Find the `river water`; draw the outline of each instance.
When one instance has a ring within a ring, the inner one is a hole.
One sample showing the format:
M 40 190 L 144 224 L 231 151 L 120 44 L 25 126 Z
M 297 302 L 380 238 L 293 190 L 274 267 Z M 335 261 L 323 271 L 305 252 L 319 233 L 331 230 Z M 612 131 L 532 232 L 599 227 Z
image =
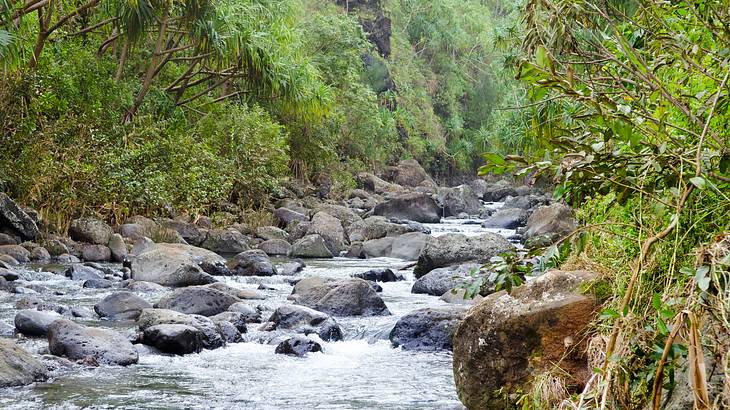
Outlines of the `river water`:
M 404 270 L 405 281 L 382 284 L 382 296 L 393 316 L 337 319 L 343 329 L 345 341 L 321 342 L 324 352 L 298 358 L 274 354 L 274 346 L 251 341 L 186 356 L 142 356 L 138 365 L 126 367 L 75 367 L 57 374 L 48 382 L 20 388 L 0 389 L 0 408 L 7 409 L 182 409 L 461 409 L 454 387 L 451 352 L 411 352 L 392 347 L 387 338 L 390 330 L 400 317 L 417 308 L 447 305 L 437 297 L 409 293 L 414 280 L 412 270 Z M 114 290 L 80 288 L 80 284 L 53 273 L 41 271 L 41 266 L 21 269 L 23 279 L 31 281 L 44 300 L 69 306 L 93 309 L 93 305 Z M 329 260 L 310 260 L 298 277 L 315 276 L 342 278 L 374 268 L 400 269 L 409 263 L 399 260 L 383 258 L 363 260 L 336 258 Z M 218 277 L 221 281 L 238 288 L 256 289 L 263 282 L 274 289 L 262 291 L 268 298 L 262 301 L 247 301 L 264 309 L 264 321 L 275 307 L 285 303 L 293 287 L 286 281 L 291 277 L 269 277 Z M 440 224 L 428 225 L 434 235 L 456 232 L 474 235 L 488 231 L 479 225 L 479 220 L 445 220 Z M 13 295 L 0 301 L 0 321 L 11 324 L 16 311 L 14 305 L 23 295 Z M 48 347 L 45 339 L 27 339 L 22 346 L 35 353 L 42 353 Z M 134 327 L 132 322 L 106 322 L 91 320 L 85 324 L 114 327 L 121 331 Z M 163 292 L 139 294 L 153 303 L 162 296 Z M 515 232 L 511 231 L 497 231 L 507 237 Z

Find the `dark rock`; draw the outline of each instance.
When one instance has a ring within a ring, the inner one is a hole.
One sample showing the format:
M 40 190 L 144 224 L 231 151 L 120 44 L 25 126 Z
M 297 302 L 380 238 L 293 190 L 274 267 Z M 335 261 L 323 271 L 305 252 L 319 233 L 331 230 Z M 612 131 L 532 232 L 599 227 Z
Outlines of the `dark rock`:
M 481 202 L 468 185 L 460 185 L 462 186 L 451 188 L 439 188 L 438 193 L 442 203 L 443 209 L 443 216 L 456 216 L 461 214 L 474 215 L 478 215 L 482 208 Z
M 95 312 L 101 317 L 116 320 L 134 319 L 138 318 L 142 310 L 153 307 L 150 303 L 130 292 L 118 292 L 107 296 L 97 303 L 94 307 Z
M 240 232 L 234 229 L 216 229 L 214 230 L 210 230 L 207 237 L 200 246 L 217 253 L 232 254 L 237 254 L 249 250 L 248 239 Z
M 187 314 L 193 314 L 205 316 L 212 316 L 225 311 L 233 304 L 240 301 L 238 298 L 216 289 L 203 286 L 193 286 L 177 289 L 164 296 L 156 305 L 157 308 L 172 310 Z
M 137 320 L 138 328 L 143 332 L 150 327 L 163 324 L 180 324 L 189 326 L 200 330 L 203 334 L 203 348 L 208 349 L 214 349 L 225 345 L 225 341 L 222 337 L 217 326 L 213 321 L 206 317 L 198 315 L 190 315 L 181 313 L 166 309 L 144 309 Z
M 326 314 L 304 306 L 284 305 L 276 309 L 268 321 L 273 323 L 272 330 L 288 330 L 298 333 L 307 334 L 316 333 L 322 340 L 329 341 L 341 341 L 343 337 L 341 328 L 332 317 Z
M 390 269 L 382 269 L 373 269 L 365 272 L 353 274 L 352 276 L 358 278 L 363 279 L 368 281 L 389 282 L 400 281 L 405 279 L 400 273 L 395 273 Z
M 282 342 L 276 347 L 275 352 L 277 354 L 283 354 L 301 357 L 305 356 L 309 353 L 314 352 L 321 352 L 322 348 L 320 344 L 306 337 L 300 336 L 295 336 Z
M 56 257 L 60 255 L 66 254 L 70 253 L 68 247 L 61 241 L 57 239 L 51 239 L 44 242 L 44 246 L 48 251 L 51 256 Z
M 34 220 L 11 199 L 5 194 L 0 191 L 0 227 L 6 226 L 9 227 L 25 240 L 34 240 L 39 234 L 39 230 L 37 225 Z
M 328 248 L 324 239 L 319 235 L 315 234 L 313 235 L 308 235 L 296 241 L 292 246 L 292 250 L 291 255 L 295 257 L 308 258 L 332 258 L 333 254 Z
M 483 226 L 489 228 L 515 229 L 520 226 L 524 226 L 530 213 L 524 209 L 516 208 L 502 208 L 494 213 L 483 222 Z
M 200 352 L 203 348 L 205 335 L 197 328 L 182 324 L 161 324 L 146 328 L 144 331 L 144 343 L 153 346 L 162 352 L 167 353 L 181 355 Z
M 19 276 L 17 273 L 9 269 L 0 267 L 0 278 L 2 278 L 8 282 L 12 282 L 13 281 L 18 280 Z
M 192 223 L 176 220 L 168 220 L 161 222 L 161 226 L 167 229 L 176 231 L 185 242 L 194 246 L 200 246 L 206 238 L 207 232 Z
M 306 215 L 290 209 L 286 208 L 277 208 L 273 213 L 275 219 L 280 227 L 286 227 L 290 225 L 294 221 L 309 221 L 309 219 Z
M 20 242 L 16 237 L 0 232 L 0 246 L 3 245 L 18 245 Z
M 9 339 L 0 338 L 0 388 L 27 385 L 39 381 L 45 381 L 48 376 L 47 370 L 45 366 L 28 352 L 15 344 L 13 340 Z
M 239 334 L 247 332 L 247 323 L 256 323 L 253 321 L 247 320 L 251 318 L 246 314 L 241 312 L 226 311 L 228 312 L 223 312 L 209 318 L 213 321 L 213 322 L 220 325 L 221 322 L 226 322 L 231 324 L 238 330 Z
M 81 360 L 90 357 L 99 363 L 115 365 L 130 365 L 138 362 L 138 354 L 130 342 L 122 335 L 115 331 L 107 329 L 86 327 L 64 319 L 55 320 L 49 327 L 48 332 L 49 349 L 50 353 L 59 356 L 65 357 L 71 360 Z
M 113 232 L 110 226 L 98 219 L 91 217 L 86 217 L 74 220 L 73 220 L 69 228 L 69 235 L 73 240 L 77 241 L 106 246 L 108 243 Z
M 508 196 L 515 196 L 516 192 L 512 184 L 505 180 L 500 180 L 493 183 L 489 184 L 484 191 L 482 198 L 484 201 L 491 202 L 498 202 L 503 200 Z
M 262 250 L 257 249 L 253 250 L 249 250 L 238 254 L 228 262 L 228 267 L 233 274 L 239 276 L 272 276 L 277 274 L 276 270 L 267 254 Z
M 335 316 L 367 316 L 390 315 L 389 311 L 381 298 L 366 280 L 355 278 L 337 281 L 327 281 L 317 277 L 300 280 L 296 285 L 290 297 L 298 304 Z
M 228 307 L 228 311 L 236 314 L 240 314 L 244 316 L 245 323 L 261 323 L 262 319 L 261 312 L 253 307 L 245 303 L 241 302 L 237 302 Z M 220 314 L 224 314 L 224 312 Z
M 411 193 L 409 194 L 402 194 L 392 199 L 377 205 L 373 210 L 373 215 L 380 215 L 391 218 L 410 220 L 425 223 L 437 223 L 441 220 L 442 210 L 429 194 Z
M 14 322 L 17 331 L 27 336 L 45 336 L 48 332 L 49 326 L 56 320 L 60 319 L 61 315 L 52 311 L 42 311 L 30 309 L 20 311 L 15 315 Z
M 85 288 L 101 289 L 110 288 L 113 286 L 113 282 L 109 280 L 103 279 L 88 279 L 83 283 L 82 287 Z
M 417 278 L 422 276 L 434 269 L 460 263 L 474 261 L 484 263 L 498 254 L 514 250 L 514 246 L 503 237 L 497 234 L 487 233 L 478 236 L 468 237 L 462 234 L 449 234 L 429 238 L 420 255 L 414 271 Z
M 406 350 L 428 351 L 443 350 L 452 350 L 452 339 L 456 328 L 465 315 L 467 309 L 459 307 L 451 307 L 447 308 L 424 308 L 413 311 L 399 319 L 388 337 L 394 346 L 399 346 Z
M 228 343 L 239 343 L 243 341 L 241 333 L 233 323 L 226 321 L 220 321 L 216 323 L 220 333 L 225 341 Z

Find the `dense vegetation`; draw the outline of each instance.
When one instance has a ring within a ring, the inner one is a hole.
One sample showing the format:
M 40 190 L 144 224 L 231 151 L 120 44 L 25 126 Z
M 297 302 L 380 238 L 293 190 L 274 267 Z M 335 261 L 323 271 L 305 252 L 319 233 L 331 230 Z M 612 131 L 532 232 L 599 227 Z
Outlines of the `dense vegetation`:
M 3 69 L 0 87 L 0 183 L 17 198 L 64 222 L 71 214 L 90 209 L 119 219 L 134 212 L 156 213 L 170 207 L 190 212 L 215 210 L 222 202 L 233 202 L 246 207 L 260 205 L 289 177 L 314 181 L 322 171 L 339 185 L 350 187 L 354 171 L 373 170 L 400 159 L 415 158 L 440 177 L 472 172 L 490 141 L 499 146 L 495 131 L 516 115 L 493 111 L 506 101 L 521 99 L 518 86 L 507 81 L 514 73 L 504 63 L 508 56 L 497 47 L 501 31 L 516 21 L 516 12 L 475 1 L 426 2 L 407 0 L 348 2 L 283 0 L 99 1 L 78 2 L 34 0 L 0 2 L 0 61 Z M 372 37 L 385 29 L 379 41 Z

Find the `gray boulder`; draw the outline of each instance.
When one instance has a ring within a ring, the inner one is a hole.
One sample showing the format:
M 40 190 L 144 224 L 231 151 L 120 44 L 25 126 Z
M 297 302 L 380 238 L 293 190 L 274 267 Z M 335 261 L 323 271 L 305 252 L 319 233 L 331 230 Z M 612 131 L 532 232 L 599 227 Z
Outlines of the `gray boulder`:
M 225 311 L 233 304 L 240 301 L 237 297 L 213 288 L 202 286 L 192 286 L 174 290 L 174 291 L 164 296 L 156 305 L 157 308 L 173 310 L 179 312 L 187 314 L 193 314 L 205 316 L 212 316 Z
M 394 198 L 379 204 L 373 210 L 373 214 L 402 220 L 411 220 L 423 223 L 438 223 L 442 215 L 442 210 L 436 202 L 430 195 L 417 193 L 400 194 Z
M 455 288 L 461 287 L 470 281 L 470 273 L 479 271 L 480 264 L 464 264 L 462 265 L 435 269 L 417 279 L 413 284 L 411 292 L 418 294 L 426 294 L 434 296 L 441 296 Z
M 17 280 L 20 276 L 15 272 L 9 269 L 2 267 L 0 267 L 0 278 L 2 278 L 8 282 L 11 282 Z M 0 262 L 1 265 L 3 263 L 1 262 Z
M 256 249 L 242 252 L 238 254 L 228 262 L 228 267 L 233 275 L 242 276 L 272 276 L 277 274 L 276 270 L 267 254 L 262 250 Z
M 207 237 L 207 231 L 204 230 L 192 223 L 178 220 L 167 220 L 161 222 L 161 226 L 166 229 L 176 231 L 183 240 L 187 243 L 194 246 L 200 246 Z
M 378 239 L 370 240 L 362 243 L 362 253 L 366 258 L 370 258 L 387 257 L 391 255 L 392 249 L 392 245 L 395 240 L 395 237 L 386 237 Z
M 343 339 L 342 330 L 336 321 L 330 316 L 326 314 L 304 306 L 284 305 L 276 309 L 268 321 L 273 324 L 269 330 L 287 330 L 303 334 L 307 334 L 316 333 L 322 340 L 329 341 L 338 341 Z
M 106 262 L 111 260 L 112 254 L 110 248 L 104 245 L 85 244 L 81 246 L 81 258 L 86 261 L 91 262 Z
M 128 253 L 126 244 L 123 239 L 121 235 L 115 233 L 111 236 L 109 241 L 108 246 L 111 252 L 112 260 L 116 262 L 123 262 L 127 256 Z
M 180 355 L 199 352 L 203 349 L 205 336 L 202 331 L 194 327 L 182 324 L 161 324 L 146 328 L 143 333 L 143 337 L 144 343 L 153 346 L 164 353 Z
M 249 250 L 248 238 L 239 231 L 231 228 L 227 229 L 215 229 L 209 231 L 206 239 L 202 242 L 201 247 L 217 253 L 230 254 L 237 254 Z
M 45 336 L 48 332 L 49 326 L 56 320 L 60 319 L 62 317 L 59 313 L 52 311 L 42 311 L 29 309 L 19 311 L 15 316 L 14 323 L 17 331 L 27 336 Z
M 481 198 L 485 201 L 490 202 L 498 202 L 503 200 L 508 196 L 513 196 L 517 195 L 516 191 L 512 184 L 505 180 L 499 180 L 493 183 L 488 183 L 486 188 L 484 190 Z
M 9 227 L 20 236 L 23 240 L 33 240 L 38 236 L 39 232 L 38 226 L 34 220 L 10 198 L 5 194 L 0 191 L 0 228 L 5 227 Z
M 75 264 L 66 269 L 64 274 L 72 280 L 77 281 L 98 280 L 104 278 L 104 272 L 103 272 L 92 267 L 80 264 Z
M 285 227 L 289 226 L 292 222 L 297 221 L 309 221 L 309 218 L 305 214 L 286 208 L 277 208 L 273 213 L 275 219 L 280 227 Z
M 288 242 L 284 240 L 280 239 L 272 239 L 264 242 L 258 245 L 258 249 L 264 251 L 267 255 L 274 256 L 287 256 L 291 253 L 292 245 Z
M 549 204 L 549 198 L 541 195 L 537 195 L 527 194 L 513 197 L 509 197 L 505 199 L 504 208 L 518 208 L 528 210 L 537 206 Z
M 219 325 L 223 322 L 227 322 L 231 324 L 236 328 L 239 333 L 247 333 L 247 323 L 258 323 L 250 320 L 251 319 L 247 314 L 240 312 L 236 312 L 228 310 L 230 311 L 223 312 L 209 318 L 214 322 Z
M 390 333 L 389 338 L 394 347 L 401 347 L 405 350 L 428 351 L 453 350 L 452 338 L 458 325 L 465 315 L 467 309 L 460 307 L 450 307 L 446 308 L 426 308 L 415 310 L 400 318 Z
M 130 292 L 117 292 L 105 297 L 94 306 L 94 310 L 100 317 L 114 320 L 137 319 L 143 309 L 151 308 L 152 304 Z
M 90 217 L 84 217 L 72 221 L 69 228 L 69 235 L 73 240 L 92 244 L 107 245 L 113 232 L 111 227 L 104 222 L 96 218 Z
M 30 259 L 35 262 L 41 262 L 45 263 L 51 261 L 51 255 L 46 248 L 38 246 L 33 248 L 30 252 Z
M 486 233 L 479 236 L 468 237 L 462 234 L 450 233 L 445 235 L 429 238 L 420 255 L 414 271 L 417 278 L 422 276 L 434 269 L 459 263 L 475 261 L 483 264 L 498 254 L 514 250 L 514 246 L 503 237 L 492 233 Z
M 256 229 L 256 236 L 266 241 L 271 240 L 280 240 L 289 241 L 289 233 L 277 227 L 273 226 L 264 226 Z
M 430 187 L 435 187 L 436 185 L 432 179 L 417 161 L 413 159 L 408 160 L 402 160 L 395 166 L 391 166 L 386 168 L 383 174 L 384 179 L 402 186 L 413 187 L 425 186 Z
M 243 316 L 246 323 L 260 323 L 262 320 L 261 312 L 257 309 L 243 302 L 237 302 L 228 307 L 228 312 L 244 315 Z
M 22 246 L 18 245 L 0 245 L 0 255 L 7 255 L 15 261 L 21 263 L 26 263 L 30 261 L 30 252 Z
M 150 244 L 133 253 L 130 258 L 132 274 L 132 279 L 156 283 L 166 286 L 188 286 L 212 283 L 216 281 L 212 276 L 204 272 L 199 265 L 204 262 L 212 263 L 219 262 L 225 262 L 223 258 L 212 252 L 182 244 Z
M 363 279 L 368 281 L 379 282 L 392 282 L 405 280 L 402 274 L 393 272 L 391 269 L 382 269 L 373 269 L 365 272 L 353 274 L 352 277 Z
M 210 319 L 206 317 L 198 315 L 190 315 L 166 309 L 144 309 L 137 320 L 138 329 L 143 332 L 150 327 L 163 324 L 180 324 L 189 326 L 199 330 L 204 334 L 203 343 L 203 348 L 208 349 L 214 349 L 225 345 L 225 341 L 220 333 L 218 326 Z
M 275 349 L 275 354 L 285 354 L 299 357 L 303 357 L 312 352 L 321 352 L 322 348 L 320 344 L 304 336 L 295 336 L 281 342 Z
M 527 230 L 525 235 L 528 239 L 543 235 L 549 235 L 554 240 L 559 238 L 568 234 L 577 228 L 577 222 L 570 207 L 560 203 L 556 203 L 549 206 L 544 206 L 535 210 L 527 221 Z
M 323 204 L 316 207 L 316 211 L 320 212 L 324 212 L 329 215 L 339 220 L 343 228 L 348 229 L 349 226 L 362 220 L 362 219 L 359 215 L 349 208 L 341 205 L 327 204 Z
M 333 255 L 327 246 L 324 239 L 319 234 L 314 234 L 312 235 L 307 235 L 295 242 L 292 246 L 291 256 L 305 258 L 333 258 Z
M 318 234 L 323 238 L 326 246 L 331 253 L 336 256 L 342 251 L 346 249 L 347 240 L 343 226 L 340 220 L 324 212 L 319 211 L 315 214 L 307 231 L 307 235 L 311 235 Z
M 39 381 L 45 381 L 48 376 L 47 367 L 27 351 L 16 345 L 12 339 L 0 338 L 0 388 L 20 386 L 27 385 Z
M 71 360 L 81 360 L 90 357 L 99 363 L 123 366 L 138 363 L 138 354 L 136 350 L 126 337 L 114 330 L 88 327 L 63 319 L 55 320 L 49 327 L 48 334 L 49 350 L 51 354 L 67 358 Z
M 491 228 L 514 229 L 521 226 L 524 226 L 530 213 L 524 209 L 516 208 L 502 208 L 486 219 L 481 226 Z
M 419 232 L 410 232 L 394 238 L 391 247 L 389 257 L 410 261 L 417 260 L 430 235 Z
M 368 282 L 358 278 L 354 278 L 336 281 L 329 281 L 316 277 L 302 279 L 295 286 L 290 297 L 298 304 L 335 316 L 368 316 L 391 315 L 382 299 Z
M 456 216 L 463 213 L 470 215 L 478 215 L 482 209 L 482 205 L 481 202 L 469 185 L 463 185 L 453 188 L 439 188 L 438 193 L 442 203 L 443 209 L 443 217 Z

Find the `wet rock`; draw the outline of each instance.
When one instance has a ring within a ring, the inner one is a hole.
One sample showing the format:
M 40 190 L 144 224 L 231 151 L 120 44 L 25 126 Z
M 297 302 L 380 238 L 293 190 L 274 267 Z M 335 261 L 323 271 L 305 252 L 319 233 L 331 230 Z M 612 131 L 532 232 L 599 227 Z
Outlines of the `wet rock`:
M 212 316 L 225 311 L 233 304 L 240 301 L 238 298 L 221 291 L 211 288 L 203 286 L 192 286 L 174 290 L 174 291 L 164 296 L 156 305 L 157 308 L 172 310 L 187 314 L 195 314 L 205 316 Z
M 512 197 L 508 197 L 505 201 L 504 208 L 516 208 L 528 210 L 537 206 L 549 204 L 549 198 L 545 197 L 546 196 L 527 194 L 529 195 L 524 195 Z
M 86 327 L 64 319 L 55 320 L 49 327 L 48 332 L 49 349 L 50 353 L 59 356 L 65 357 L 71 360 L 82 360 L 90 357 L 99 363 L 115 365 L 130 365 L 138 362 L 138 354 L 130 342 L 121 334 L 115 331 L 107 329 Z
M 256 229 L 256 236 L 266 241 L 273 240 L 278 240 L 289 241 L 289 234 L 284 230 L 274 226 L 264 226 Z
M 30 252 L 22 246 L 18 245 L 0 245 L 0 255 L 6 255 L 12 259 L 6 262 L 14 264 L 22 263 L 26 263 L 30 261 Z
M 362 252 L 365 258 L 369 258 L 388 257 L 391 253 L 392 249 L 392 245 L 395 239 L 396 238 L 390 237 L 383 238 L 377 239 L 367 241 L 362 244 Z
M 417 278 L 422 276 L 434 269 L 459 263 L 475 261 L 482 263 L 499 254 L 514 250 L 514 246 L 503 237 L 492 233 L 486 233 L 479 236 L 469 237 L 462 234 L 449 233 L 438 237 L 429 237 L 419 257 L 414 272 Z
M 277 208 L 273 213 L 275 219 L 280 227 L 285 227 L 289 226 L 292 222 L 297 221 L 309 221 L 309 219 L 305 214 L 286 208 Z
M 287 241 L 279 239 L 271 239 L 273 240 L 268 240 L 258 245 L 258 249 L 264 251 L 267 255 L 274 256 L 287 256 L 291 252 L 292 246 Z
M 228 311 L 233 313 L 242 315 L 246 323 L 261 323 L 262 319 L 261 312 L 253 307 L 245 303 L 241 302 L 237 302 L 228 307 Z
M 295 336 L 280 343 L 275 349 L 275 354 L 282 354 L 291 355 L 299 357 L 303 357 L 312 352 L 321 352 L 322 348 L 320 344 L 306 337 L 300 336 Z
M 231 276 L 234 274 L 228 267 L 225 262 L 220 260 L 212 261 L 205 261 L 205 260 L 199 263 L 200 268 L 206 273 L 216 276 Z
M 138 318 L 143 309 L 151 308 L 152 304 L 130 292 L 117 292 L 105 297 L 94 306 L 94 310 L 100 317 L 115 320 L 119 320 L 134 319 Z
M 126 244 L 123 239 L 121 235 L 117 234 L 113 234 L 110 238 L 108 245 L 112 255 L 112 260 L 116 262 L 123 262 L 127 256 L 128 253 Z
M 207 237 L 200 246 L 217 253 L 232 254 L 237 254 L 249 250 L 248 240 L 245 235 L 234 229 L 231 228 L 227 229 L 215 229 L 209 231 Z
M 391 343 L 396 347 L 401 347 L 405 350 L 430 351 L 443 350 L 452 350 L 452 339 L 456 328 L 465 315 L 467 309 L 460 307 L 449 307 L 447 308 L 423 308 L 411 312 L 399 319 L 389 336 Z
M 276 270 L 267 254 L 262 250 L 257 249 L 253 250 L 249 250 L 238 254 L 228 262 L 228 267 L 233 274 L 239 276 L 272 276 L 277 274 Z
M 131 280 L 124 286 L 129 290 L 135 292 L 154 292 L 161 291 L 166 289 L 164 286 L 151 282 Z
M 203 348 L 208 349 L 214 349 L 225 345 L 225 342 L 220 333 L 217 326 L 213 321 L 206 317 L 198 315 L 190 315 L 166 309 L 144 309 L 137 320 L 138 328 L 143 332 L 148 328 L 156 325 L 167 324 L 180 324 L 189 326 L 199 330 L 204 334 L 203 343 Z
M 107 245 L 113 232 L 111 227 L 104 222 L 96 218 L 90 217 L 85 217 L 71 221 L 69 229 L 69 234 L 72 239 L 76 241 L 85 242 L 90 244 Z
M 287 330 L 303 334 L 307 334 L 316 333 L 322 340 L 329 341 L 338 341 L 343 339 L 342 331 L 340 327 L 332 317 L 326 314 L 304 306 L 284 305 L 276 309 L 268 321 L 273 324 L 270 330 Z
M 18 280 L 19 276 L 17 273 L 9 269 L 0 267 L 0 278 L 3 278 L 5 281 L 10 282 L 17 280 Z
M 239 289 L 219 282 L 207 285 L 205 287 L 217 290 L 228 294 L 236 298 L 244 300 L 262 300 L 266 298 L 265 296 L 254 290 L 248 289 Z
M 534 211 L 527 221 L 527 230 L 525 234 L 526 238 L 535 238 L 541 236 L 546 236 L 554 241 L 563 236 L 568 234 L 577 228 L 577 223 L 570 207 L 560 203 L 556 203 L 549 206 L 544 206 L 539 208 Z
M 48 262 L 51 260 L 51 256 L 49 252 L 44 247 L 38 246 L 33 248 L 30 252 L 30 259 L 35 262 Z
M 23 240 L 34 240 L 39 234 L 39 230 L 37 225 L 34 220 L 9 197 L 0 191 L 0 227 L 9 227 L 20 236 Z
M 335 281 L 327 281 L 317 277 L 302 279 L 296 284 L 290 297 L 298 304 L 335 316 L 367 316 L 390 315 L 389 311 L 381 298 L 367 281 L 357 278 Z
M 387 282 L 392 282 L 405 280 L 402 274 L 393 272 L 391 269 L 380 269 L 373 269 L 365 272 L 353 274 L 352 276 L 358 278 L 363 279 L 368 281 Z
M 239 343 L 243 341 L 241 333 L 231 322 L 225 321 L 216 322 L 219 331 L 224 340 L 228 343 Z
M 435 296 L 440 296 L 458 287 L 462 287 L 468 283 L 472 272 L 478 272 L 481 266 L 478 264 L 465 264 L 461 265 L 435 269 L 417 279 L 414 283 L 411 292 L 418 294 L 427 294 Z
M 505 180 L 499 180 L 493 183 L 488 183 L 488 184 L 482 196 L 482 200 L 489 202 L 498 202 L 503 200 L 508 196 L 516 196 L 517 194 L 515 189 L 511 183 Z
M 28 385 L 34 382 L 46 380 L 48 376 L 46 367 L 30 353 L 18 346 L 10 339 L 0 339 L 0 388 Z
M 462 186 L 451 188 L 439 188 L 438 192 L 443 208 L 443 217 L 456 216 L 461 214 L 474 215 L 478 215 L 482 208 L 481 202 L 469 185 L 460 185 Z
M 113 287 L 114 282 L 104 279 L 89 279 L 84 282 L 82 286 L 84 288 L 102 289 L 109 288 Z
M 377 205 L 373 210 L 373 214 L 397 219 L 410 220 L 423 223 L 438 223 L 442 215 L 442 210 L 430 195 L 417 193 L 411 193 L 407 194 L 402 194 L 392 199 Z
M 55 258 L 58 263 L 65 264 L 73 264 L 80 263 L 80 260 L 75 256 L 68 254 L 61 254 L 63 255 L 59 255 Z
M 247 323 L 257 323 L 249 320 L 250 316 L 246 314 L 241 312 L 227 311 L 228 312 L 223 312 L 209 318 L 218 325 L 222 322 L 226 322 L 231 324 L 237 329 L 239 333 L 239 338 L 241 333 L 247 333 Z M 226 340 L 229 342 L 231 340 Z
M 93 279 L 98 280 L 103 279 L 104 273 L 94 268 L 80 264 L 74 264 L 67 269 L 64 273 L 64 275 L 72 280 L 77 281 L 85 281 Z
M 469 408 L 491 408 L 495 409 L 512 408 L 507 400 L 508 395 L 519 390 L 526 391 L 533 376 L 557 365 L 570 376 L 565 377 L 571 384 L 570 388 L 582 389 L 585 383 L 592 374 L 585 355 L 587 341 L 584 332 L 594 318 L 599 305 L 593 295 L 584 295 L 577 291 L 583 285 L 598 278 L 598 274 L 584 271 L 574 272 L 550 271 L 515 289 L 509 294 L 503 291 L 486 296 L 483 301 L 471 308 L 454 335 L 454 376 L 460 400 Z
M 81 306 L 74 306 L 76 307 L 71 307 L 71 316 L 77 318 L 89 319 L 93 319 L 95 316 L 93 312 L 89 309 L 85 307 Z
M 149 327 L 144 330 L 144 343 L 153 346 L 162 352 L 172 354 L 181 355 L 201 352 L 204 346 L 203 342 L 205 335 L 197 328 L 181 324 L 162 324 Z
M 417 260 L 430 235 L 419 232 L 413 232 L 411 233 L 407 233 L 397 237 L 395 237 L 391 245 L 389 257 L 394 258 L 412 261 Z
M 514 229 L 521 226 L 524 226 L 530 213 L 524 209 L 516 208 L 502 208 L 483 221 L 483 227 L 491 228 Z
M 332 252 L 328 249 L 324 239 L 319 234 L 315 234 L 311 235 L 307 235 L 295 242 L 292 246 L 292 250 L 291 255 L 295 257 L 308 258 L 332 258 L 333 256 Z
M 86 261 L 95 262 L 105 262 L 110 261 L 112 256 L 111 251 L 107 246 L 103 245 L 98 245 L 86 244 L 81 246 L 81 258 Z
M 188 286 L 212 283 L 217 280 L 202 270 L 199 265 L 205 261 L 211 263 L 225 260 L 214 253 L 187 245 L 179 244 L 150 244 L 130 256 L 132 279 L 151 282 L 166 286 Z
M 14 323 L 17 331 L 27 336 L 45 336 L 48 332 L 49 326 L 56 320 L 60 319 L 61 315 L 52 311 L 42 311 L 29 309 L 19 311 L 15 316 Z
M 307 235 L 319 235 L 324 241 L 327 248 L 332 254 L 336 256 L 342 251 L 346 249 L 347 240 L 345 235 L 345 231 L 340 220 L 322 211 L 316 213 L 312 219 L 312 222 L 307 231 Z

